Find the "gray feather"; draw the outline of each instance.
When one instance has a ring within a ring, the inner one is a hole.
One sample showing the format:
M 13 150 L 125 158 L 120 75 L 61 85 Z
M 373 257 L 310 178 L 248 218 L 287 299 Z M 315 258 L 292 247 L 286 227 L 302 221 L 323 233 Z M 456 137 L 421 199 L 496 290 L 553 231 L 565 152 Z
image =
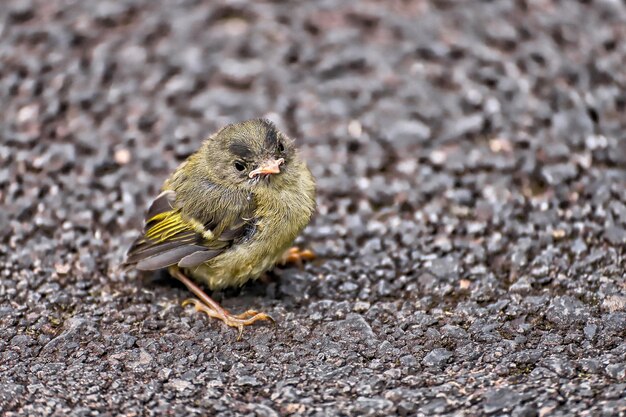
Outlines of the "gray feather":
M 146 221 L 158 214 L 170 211 L 174 208 L 174 205 L 176 194 L 174 191 L 169 190 L 163 192 L 156 197 L 153 201 L 149 208 L 146 217 Z
M 196 252 L 201 251 L 205 248 L 197 245 L 188 245 L 186 246 L 182 246 L 148 258 L 143 259 L 136 264 L 136 269 L 148 271 L 161 269 L 178 263 L 183 258 Z
M 178 262 L 178 266 L 184 268 L 194 267 L 199 265 L 217 256 L 223 252 L 223 250 L 205 250 L 203 251 L 196 252 L 183 258 Z

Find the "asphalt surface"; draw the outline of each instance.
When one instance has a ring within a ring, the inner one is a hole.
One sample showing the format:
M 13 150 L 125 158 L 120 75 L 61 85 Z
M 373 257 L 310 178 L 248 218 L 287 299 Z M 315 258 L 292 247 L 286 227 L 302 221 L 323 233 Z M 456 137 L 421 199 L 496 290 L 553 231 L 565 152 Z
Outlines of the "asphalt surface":
M 138 416 L 417 415 L 626 416 L 626 1 L 400 1 L 230 2 L 145 0 L 121 1 L 2 0 L 0 7 L 0 406 L 2 416 Z M 318 259 L 302 268 L 282 268 L 244 288 L 213 294 L 234 312 L 253 308 L 272 314 L 278 326 L 254 325 L 236 342 L 236 331 L 180 305 L 190 294 L 165 274 L 124 274 L 117 268 L 140 226 L 146 206 L 170 171 L 199 145 L 203 138 L 226 123 L 266 115 L 296 139 L 319 184 L 318 213 L 298 243 L 317 252 Z

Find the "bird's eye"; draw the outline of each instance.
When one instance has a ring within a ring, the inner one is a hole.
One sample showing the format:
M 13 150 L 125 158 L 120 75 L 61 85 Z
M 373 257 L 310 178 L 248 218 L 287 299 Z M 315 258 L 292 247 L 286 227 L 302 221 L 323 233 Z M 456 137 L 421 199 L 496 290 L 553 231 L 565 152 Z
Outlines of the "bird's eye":
M 284 144 L 282 142 L 278 142 L 278 146 L 277 144 L 278 150 L 280 152 L 284 152 L 285 148 L 284 149 Z
M 234 167 L 239 171 L 241 172 L 245 170 L 245 168 L 246 168 L 244 163 L 240 161 L 235 161 L 234 163 Z

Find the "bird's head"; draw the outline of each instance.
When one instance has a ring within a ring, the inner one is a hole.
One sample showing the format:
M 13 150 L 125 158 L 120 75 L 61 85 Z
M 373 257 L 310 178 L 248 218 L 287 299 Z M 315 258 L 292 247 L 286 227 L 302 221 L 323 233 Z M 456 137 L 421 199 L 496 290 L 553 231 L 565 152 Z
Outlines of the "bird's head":
M 292 181 L 297 174 L 296 169 L 300 164 L 293 141 L 277 129 L 272 122 L 264 119 L 255 119 L 238 123 L 227 125 L 206 142 L 203 151 L 210 173 L 211 180 L 223 186 L 245 187 L 253 192 L 260 187 L 280 187 Z

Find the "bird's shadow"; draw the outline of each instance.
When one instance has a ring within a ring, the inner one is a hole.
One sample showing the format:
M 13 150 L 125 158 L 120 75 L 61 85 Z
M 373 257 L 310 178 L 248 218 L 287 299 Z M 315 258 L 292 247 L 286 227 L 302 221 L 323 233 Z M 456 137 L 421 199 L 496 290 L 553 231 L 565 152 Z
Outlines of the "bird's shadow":
M 234 287 L 216 291 L 212 291 L 201 285 L 208 295 L 219 303 L 225 303 L 232 307 L 242 306 L 246 308 L 253 304 L 271 305 L 279 301 L 285 307 L 296 304 L 306 297 L 307 293 L 311 291 L 310 275 L 301 269 L 293 267 L 278 267 L 265 273 L 258 279 L 249 281 L 241 287 Z M 165 269 L 155 272 L 142 274 L 142 282 L 144 287 L 160 288 L 165 291 L 169 288 L 178 288 L 190 298 L 194 296 L 181 282 L 174 278 Z M 172 292 L 172 299 L 178 294 Z

